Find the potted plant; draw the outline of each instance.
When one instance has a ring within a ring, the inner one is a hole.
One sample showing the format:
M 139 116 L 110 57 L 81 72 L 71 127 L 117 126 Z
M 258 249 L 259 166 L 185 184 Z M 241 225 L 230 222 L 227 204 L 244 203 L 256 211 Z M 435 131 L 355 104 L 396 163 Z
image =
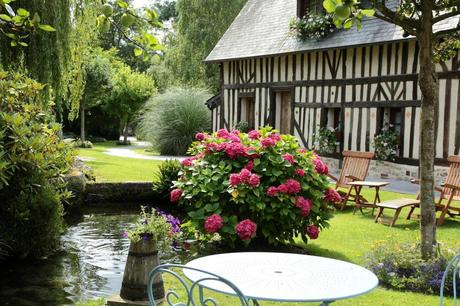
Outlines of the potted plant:
M 177 238 L 180 234 L 180 221 L 176 218 L 159 210 L 153 209 L 148 213 L 145 207 L 142 207 L 139 219 L 131 230 L 123 233 L 123 236 L 129 238 L 131 242 L 124 273 L 122 286 L 120 294 L 122 299 L 133 301 L 144 301 L 148 300 L 147 291 L 147 283 L 148 273 L 155 267 L 159 265 L 159 260 L 158 251 L 165 251 L 171 247 L 173 240 Z M 154 296 L 156 300 L 163 300 L 165 292 L 160 274 L 154 281 Z

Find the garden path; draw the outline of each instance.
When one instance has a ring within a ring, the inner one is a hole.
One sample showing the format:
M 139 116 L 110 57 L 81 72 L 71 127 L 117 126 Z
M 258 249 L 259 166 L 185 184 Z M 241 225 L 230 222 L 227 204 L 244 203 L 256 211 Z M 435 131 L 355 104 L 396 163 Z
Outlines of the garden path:
M 129 138 L 131 145 L 127 146 L 117 147 L 108 148 L 104 153 L 108 155 L 119 157 L 128 158 L 142 159 L 147 160 L 155 160 L 162 161 L 174 159 L 178 160 L 182 160 L 186 158 L 181 156 L 165 156 L 157 155 L 159 156 L 141 154 L 134 151 L 136 149 L 142 149 L 150 146 L 150 142 L 141 141 L 137 141 L 136 138 Z

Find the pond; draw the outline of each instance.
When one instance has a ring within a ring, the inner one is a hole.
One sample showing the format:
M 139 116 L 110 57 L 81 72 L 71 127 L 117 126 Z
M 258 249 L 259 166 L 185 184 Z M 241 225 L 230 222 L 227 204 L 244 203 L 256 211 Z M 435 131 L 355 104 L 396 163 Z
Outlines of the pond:
M 33 262 L 29 261 L 19 263 L 15 262 L 0 263 L 0 304 L 18 306 L 45 305 L 49 306 L 72 305 L 79 301 L 103 297 L 107 297 L 119 292 L 129 246 L 129 240 L 121 237 L 121 233 L 132 224 L 136 219 L 138 211 L 118 212 L 110 213 L 86 212 L 71 224 L 62 239 L 62 250 L 51 257 Z M 163 256 L 162 261 L 175 262 L 181 262 L 187 255 L 181 252 L 177 252 Z

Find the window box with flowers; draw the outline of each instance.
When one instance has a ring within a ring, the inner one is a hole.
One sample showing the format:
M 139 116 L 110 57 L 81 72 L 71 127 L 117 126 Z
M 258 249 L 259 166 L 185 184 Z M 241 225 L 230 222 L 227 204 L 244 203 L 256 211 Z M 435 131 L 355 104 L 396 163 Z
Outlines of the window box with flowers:
M 295 18 L 291 20 L 290 25 L 290 32 L 298 38 L 298 39 L 303 40 L 312 39 L 319 40 L 333 32 L 335 28 L 332 16 L 328 14 L 319 13 L 315 11 L 308 11 L 304 17 L 300 18 Z

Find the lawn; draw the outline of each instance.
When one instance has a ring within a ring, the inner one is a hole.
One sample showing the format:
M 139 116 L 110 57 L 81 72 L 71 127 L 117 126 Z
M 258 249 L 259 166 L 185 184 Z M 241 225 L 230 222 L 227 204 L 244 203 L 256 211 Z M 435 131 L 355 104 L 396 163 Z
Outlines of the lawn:
M 117 147 L 120 148 L 124 148 L 121 146 L 117 146 L 115 141 L 109 141 L 102 143 L 95 143 L 93 148 L 89 149 L 77 149 L 77 155 L 85 159 L 85 164 L 93 168 L 97 183 L 98 182 L 111 182 L 134 181 L 153 181 L 153 173 L 162 162 L 158 161 L 147 160 L 132 158 L 126 158 L 113 156 L 103 153 L 109 148 Z M 145 149 L 140 149 L 135 152 L 140 153 Z

